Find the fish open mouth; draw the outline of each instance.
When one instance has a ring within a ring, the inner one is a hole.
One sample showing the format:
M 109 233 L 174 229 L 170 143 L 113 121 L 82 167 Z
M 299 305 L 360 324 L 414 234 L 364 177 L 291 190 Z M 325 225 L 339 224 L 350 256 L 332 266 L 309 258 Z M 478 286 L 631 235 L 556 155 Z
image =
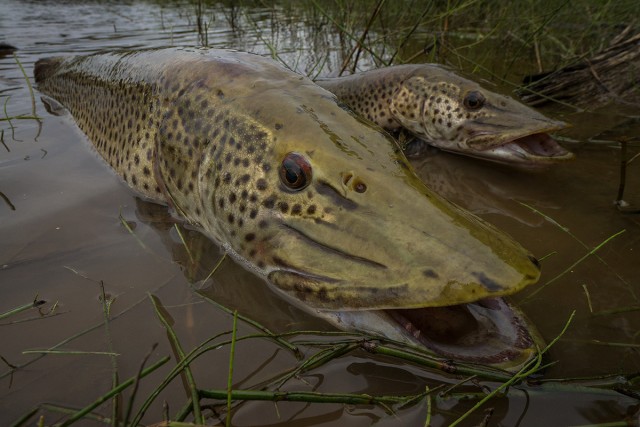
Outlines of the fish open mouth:
M 565 161 L 574 158 L 574 154 L 564 148 L 559 144 L 546 132 L 538 132 L 519 137 L 515 139 L 510 140 L 499 145 L 494 145 L 485 149 L 478 149 L 473 153 L 465 153 L 475 157 L 512 164 L 519 164 L 529 166 L 543 165 Z
M 508 370 L 517 369 L 534 356 L 541 341 L 537 333 L 531 327 L 522 313 L 502 298 L 487 298 L 473 303 L 451 306 L 414 309 L 393 309 L 384 311 L 406 332 L 405 336 L 414 343 L 427 348 L 442 356 L 458 361 L 488 365 Z
M 518 138 L 503 145 L 502 147 L 510 150 L 517 154 L 518 153 L 525 157 L 548 158 L 554 160 L 569 160 L 575 156 L 559 144 L 547 133 L 535 133 Z

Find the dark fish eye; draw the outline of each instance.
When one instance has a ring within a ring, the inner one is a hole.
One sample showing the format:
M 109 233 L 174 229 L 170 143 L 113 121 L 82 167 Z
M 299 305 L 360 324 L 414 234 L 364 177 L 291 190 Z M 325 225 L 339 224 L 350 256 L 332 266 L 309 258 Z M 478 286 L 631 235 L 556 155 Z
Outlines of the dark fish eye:
M 307 186 L 311 182 L 312 174 L 312 169 L 310 164 L 304 156 L 298 153 L 290 152 L 283 159 L 279 172 L 280 178 L 283 184 L 289 188 L 295 190 L 300 190 Z
M 469 110 L 477 110 L 483 107 L 485 103 L 485 97 L 480 92 L 476 91 L 471 91 L 466 94 L 463 101 L 464 107 Z

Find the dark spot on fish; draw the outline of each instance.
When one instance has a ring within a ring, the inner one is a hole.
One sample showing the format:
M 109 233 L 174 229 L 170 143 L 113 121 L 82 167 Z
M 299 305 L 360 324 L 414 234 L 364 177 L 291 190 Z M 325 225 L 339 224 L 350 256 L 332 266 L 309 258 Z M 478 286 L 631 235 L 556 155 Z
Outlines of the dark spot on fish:
M 289 207 L 288 203 L 282 201 L 278 203 L 278 206 L 282 213 L 287 213 L 289 208 Z
M 482 272 L 473 272 L 472 275 L 488 290 L 494 292 L 502 290 L 503 286 L 491 279 Z
M 234 215 L 231 213 L 230 213 L 227 218 L 229 223 L 232 224 L 234 223 L 235 219 Z
M 425 269 L 423 272 L 424 277 L 436 279 L 440 276 L 432 269 Z
M 249 233 L 245 235 L 245 241 L 250 242 L 254 240 L 256 236 L 255 235 L 254 233 Z
M 255 216 L 256 218 L 258 212 L 257 211 L 256 209 L 252 209 L 250 212 L 249 216 L 251 219 L 255 219 Z
M 233 204 L 236 201 L 237 197 L 236 199 L 236 194 L 234 193 L 230 193 L 228 198 L 229 200 L 229 202 Z
M 223 178 L 223 182 L 227 184 L 230 183 L 232 178 L 230 173 L 228 172 L 224 174 Z
M 267 189 L 267 183 L 265 179 L 264 178 L 260 178 L 256 183 L 256 188 L 261 191 L 263 191 Z
M 284 124 L 278 123 L 275 124 L 275 129 L 278 130 L 282 129 L 283 125 Z
M 295 204 L 291 209 L 291 214 L 294 215 L 298 215 L 300 214 L 302 210 L 302 206 L 299 204 Z
M 272 209 L 275 205 L 275 203 L 277 199 L 275 195 L 271 195 L 262 202 L 263 206 L 269 209 Z
M 220 98 L 221 99 L 225 97 L 225 95 L 222 90 L 219 89 L 216 94 L 218 98 Z
M 307 209 L 307 214 L 311 215 L 315 214 L 317 209 L 316 205 L 310 205 Z
M 540 262 L 534 257 L 530 255 L 528 255 L 529 260 L 540 270 L 541 268 Z

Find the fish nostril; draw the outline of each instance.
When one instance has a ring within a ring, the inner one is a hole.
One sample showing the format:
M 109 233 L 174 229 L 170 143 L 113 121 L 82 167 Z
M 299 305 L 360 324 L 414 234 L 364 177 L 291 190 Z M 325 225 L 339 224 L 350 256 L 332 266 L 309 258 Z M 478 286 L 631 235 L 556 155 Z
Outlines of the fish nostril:
M 531 262 L 540 270 L 541 268 L 540 262 L 534 257 L 530 255 L 528 257 Z
M 353 174 L 351 173 L 343 173 L 342 177 L 342 181 L 343 185 L 348 186 L 353 177 Z

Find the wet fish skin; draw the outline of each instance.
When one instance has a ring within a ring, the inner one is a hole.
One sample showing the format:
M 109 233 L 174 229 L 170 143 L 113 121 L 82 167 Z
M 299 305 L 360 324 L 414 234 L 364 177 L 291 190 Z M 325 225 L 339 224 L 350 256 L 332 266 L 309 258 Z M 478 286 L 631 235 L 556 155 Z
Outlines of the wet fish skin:
M 99 152 L 127 184 L 151 200 L 168 203 L 184 218 L 201 228 L 245 266 L 273 283 L 276 287 L 307 307 L 326 310 L 363 310 L 451 305 L 473 301 L 484 297 L 509 294 L 538 281 L 539 268 L 534 258 L 510 237 L 429 191 L 413 172 L 403 156 L 388 138 L 338 106 L 334 96 L 302 77 L 260 56 L 230 51 L 166 49 L 40 60 L 34 71 L 39 90 L 66 106 Z M 294 152 L 311 168 L 305 188 L 298 190 L 286 187 L 283 162 Z
M 405 131 L 422 141 L 447 151 L 499 162 L 526 165 L 540 165 L 570 160 L 574 156 L 546 134 L 566 127 L 565 123 L 550 119 L 510 97 L 494 93 L 440 66 L 432 64 L 407 64 L 367 71 L 343 77 L 318 79 L 315 83 L 335 94 L 354 111 L 388 131 L 393 133 Z

